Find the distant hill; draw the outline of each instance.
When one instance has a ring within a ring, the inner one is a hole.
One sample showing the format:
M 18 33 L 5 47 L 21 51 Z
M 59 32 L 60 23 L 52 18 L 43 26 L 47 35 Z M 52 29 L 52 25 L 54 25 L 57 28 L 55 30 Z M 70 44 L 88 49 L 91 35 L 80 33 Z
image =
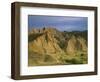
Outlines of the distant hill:
M 87 39 L 88 41 L 87 36 L 87 31 L 76 31 L 68 32 L 66 31 L 62 32 L 57 30 L 57 29 L 49 27 L 45 27 L 47 28 L 37 29 L 35 28 L 31 30 L 28 34 L 28 66 L 35 66 L 52 65 L 56 65 L 73 64 L 86 64 L 87 62 Z

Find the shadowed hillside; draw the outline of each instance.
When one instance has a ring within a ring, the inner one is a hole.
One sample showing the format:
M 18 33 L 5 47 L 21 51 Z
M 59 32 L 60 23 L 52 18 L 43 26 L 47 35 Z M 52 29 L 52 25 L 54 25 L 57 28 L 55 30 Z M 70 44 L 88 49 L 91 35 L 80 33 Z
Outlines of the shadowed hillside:
M 66 31 L 62 32 L 54 28 L 49 28 L 50 27 L 46 28 L 40 29 L 35 29 L 35 28 L 30 31 L 29 30 L 28 37 L 28 66 L 35 66 L 52 65 L 61 65 L 68 64 L 66 65 L 71 64 L 86 64 L 87 62 L 87 39 L 88 41 L 87 36 L 87 31 L 76 31 L 68 32 Z

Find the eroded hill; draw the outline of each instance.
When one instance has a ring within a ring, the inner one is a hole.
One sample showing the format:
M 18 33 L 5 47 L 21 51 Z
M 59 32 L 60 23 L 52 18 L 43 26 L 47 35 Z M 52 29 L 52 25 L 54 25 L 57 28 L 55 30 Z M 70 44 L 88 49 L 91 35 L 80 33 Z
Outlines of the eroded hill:
M 28 66 L 35 66 L 52 65 L 56 65 L 73 64 L 86 64 L 87 62 L 87 31 L 80 31 L 82 32 L 78 31 L 69 32 L 63 31 L 65 32 L 58 31 L 58 30 L 54 28 L 49 28 L 50 27 L 46 28 L 40 29 L 35 29 L 35 28 L 30 31 L 28 35 Z

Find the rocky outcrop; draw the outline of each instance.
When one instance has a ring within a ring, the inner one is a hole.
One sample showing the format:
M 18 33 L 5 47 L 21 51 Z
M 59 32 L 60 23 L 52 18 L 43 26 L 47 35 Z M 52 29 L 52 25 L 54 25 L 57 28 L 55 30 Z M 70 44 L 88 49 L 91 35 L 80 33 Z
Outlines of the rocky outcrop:
M 56 63 L 60 64 L 63 63 L 62 64 L 66 61 L 62 62 L 62 59 L 64 55 L 67 59 L 67 55 L 74 56 L 77 54 L 75 53 L 82 52 L 87 52 L 87 46 L 86 42 L 87 42 L 82 36 L 78 35 L 77 36 L 72 33 L 68 33 L 67 31 L 64 35 L 64 32 L 61 32 L 54 28 L 44 28 L 42 29 L 34 29 L 30 32 L 28 36 L 29 38 L 28 46 L 29 52 L 29 57 L 30 59 L 30 54 L 32 58 L 33 57 L 32 61 L 31 62 L 34 61 L 34 57 L 33 56 L 34 55 L 35 55 L 35 59 L 36 57 L 39 62 L 41 58 L 42 58 L 41 62 L 43 63 L 41 64 L 40 62 L 37 64 L 36 65 L 49 64 L 58 64 Z M 38 55 L 41 55 L 41 57 L 39 60 L 38 57 L 39 59 Z M 29 65 L 31 65 L 33 64 L 30 64 L 30 60 L 29 63 Z M 49 63 L 46 62 L 49 61 Z M 33 53 L 30 53 L 31 52 Z M 50 63 L 51 62 L 53 63 Z
M 66 48 L 66 52 L 71 55 L 75 55 L 75 53 L 77 53 L 79 51 L 86 51 L 87 49 L 86 40 L 85 40 L 81 37 L 76 37 L 73 35 L 68 41 Z
M 38 33 L 37 32 L 41 34 L 41 33 L 44 34 L 38 37 L 33 41 L 29 43 L 29 48 L 30 48 L 35 52 L 41 53 L 44 54 L 49 53 L 50 54 L 55 53 L 62 52 L 61 48 L 59 47 L 57 39 L 54 37 L 54 34 L 51 34 L 56 32 L 52 29 L 48 29 L 50 28 L 43 30 L 43 29 L 39 31 L 35 30 L 34 33 Z

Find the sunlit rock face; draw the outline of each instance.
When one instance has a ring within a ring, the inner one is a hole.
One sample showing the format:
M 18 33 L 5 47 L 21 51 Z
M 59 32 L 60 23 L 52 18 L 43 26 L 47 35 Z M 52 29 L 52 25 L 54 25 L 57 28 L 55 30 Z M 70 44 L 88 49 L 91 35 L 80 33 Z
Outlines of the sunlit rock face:
M 70 64 L 81 64 L 79 63 L 83 64 L 87 63 L 87 38 L 86 40 L 87 36 L 87 31 L 81 32 L 66 32 L 58 31 L 57 29 L 50 27 L 45 27 L 47 28 L 37 29 L 31 29 L 33 30 L 28 33 L 28 66 L 35 66 L 39 65 L 37 66 L 46 65 L 53 65 Z

